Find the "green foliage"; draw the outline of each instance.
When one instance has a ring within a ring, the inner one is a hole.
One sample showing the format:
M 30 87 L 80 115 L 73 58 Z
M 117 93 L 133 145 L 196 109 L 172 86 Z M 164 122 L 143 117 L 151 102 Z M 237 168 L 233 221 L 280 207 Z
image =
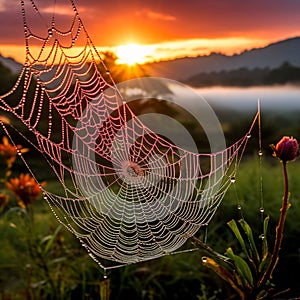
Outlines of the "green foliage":
M 2 170 L 0 184 L 0 233 L 2 240 L 0 251 L 0 290 L 3 299 L 42 299 L 52 300 L 72 299 L 76 294 L 76 299 L 85 299 L 90 292 L 98 294 L 99 281 L 95 280 L 94 270 L 100 271 L 92 264 L 88 256 L 71 235 L 64 233 L 61 225 L 57 225 L 57 221 L 47 208 L 39 203 L 41 191 L 39 186 L 29 174 L 21 174 L 17 177 L 11 178 L 13 166 L 17 161 L 18 156 L 15 148 L 9 142 L 5 137 L 1 146 L 2 159 L 0 166 Z M 28 150 L 19 145 L 19 151 L 28 152 Z
M 239 243 L 242 251 L 237 254 L 236 255 L 231 247 L 227 249 L 225 254 L 230 260 L 222 259 L 218 257 L 213 258 L 211 257 L 206 259 L 203 263 L 209 268 L 216 272 L 221 278 L 228 282 L 240 297 L 242 299 L 264 299 L 264 296 L 269 296 L 269 292 L 273 289 L 269 281 L 264 286 L 259 286 L 260 280 L 266 271 L 265 267 L 270 260 L 267 244 L 266 237 L 263 240 L 262 255 L 260 256 L 257 250 L 257 243 L 254 239 L 252 229 L 244 219 L 242 219 L 237 223 L 234 219 L 227 223 Z M 269 217 L 267 217 L 264 222 L 264 233 L 267 237 L 267 226 Z
M 235 290 L 240 299 L 270 299 L 274 296 L 281 293 L 282 287 L 278 288 L 274 279 L 273 274 L 278 266 L 280 250 L 283 238 L 283 230 L 287 219 L 291 225 L 294 220 L 290 218 L 286 219 L 286 215 L 290 207 L 289 198 L 290 195 L 288 186 L 287 163 L 281 162 L 283 173 L 279 177 L 283 178 L 284 185 L 278 185 L 278 189 L 283 190 L 283 195 L 281 205 L 281 209 L 277 211 L 277 216 L 279 211 L 278 223 L 274 231 L 275 235 L 270 234 L 268 229 L 270 218 L 268 215 L 262 222 L 262 232 L 258 235 L 257 226 L 251 227 L 245 220 L 242 212 L 241 214 L 242 218 L 237 222 L 233 219 L 227 223 L 233 234 L 237 242 L 232 244 L 236 247 L 239 245 L 239 249 L 234 249 L 231 247 L 227 248 L 225 254 L 229 259 L 224 258 L 208 247 L 203 247 L 210 255 L 204 259 L 202 263 L 221 277 L 225 281 Z M 269 239 L 274 239 L 273 244 L 272 251 L 269 251 Z M 268 177 L 274 182 L 274 175 L 268 170 Z M 245 208 L 247 205 L 244 203 L 238 205 L 241 212 L 241 207 Z M 266 202 L 266 198 L 260 200 L 261 206 Z M 295 168 L 299 170 L 299 163 L 294 163 Z M 260 208 L 261 218 L 264 211 Z M 270 191 L 275 187 L 270 184 Z M 262 184 L 259 191 L 262 192 Z M 273 165 L 271 169 L 276 169 Z M 261 193 L 259 196 L 266 195 Z M 253 169 L 249 168 L 248 172 Z M 253 211 L 253 203 L 252 205 L 252 213 Z
M 49 213 L 43 218 L 37 207 L 36 214 L 17 207 L 8 210 L 5 216 L 0 223 L 0 229 L 1 235 L 4 240 L 3 246 L 0 250 L 0 277 L 2 294 L 13 299 L 24 299 L 25 295 L 29 299 L 64 299 L 73 299 L 75 294 L 77 299 L 86 299 L 86 295 L 90 295 L 94 297 L 98 294 L 101 273 L 98 268 L 89 257 L 74 238 L 64 230 L 62 226 L 58 226 L 56 221 L 49 222 Z M 46 221 L 47 227 L 42 224 Z
M 197 300 L 218 300 L 220 298 L 222 290 L 221 289 L 217 290 L 214 291 L 213 295 L 209 295 L 211 294 L 207 291 L 207 289 L 206 285 L 202 284 L 201 285 L 201 295 L 197 295 Z

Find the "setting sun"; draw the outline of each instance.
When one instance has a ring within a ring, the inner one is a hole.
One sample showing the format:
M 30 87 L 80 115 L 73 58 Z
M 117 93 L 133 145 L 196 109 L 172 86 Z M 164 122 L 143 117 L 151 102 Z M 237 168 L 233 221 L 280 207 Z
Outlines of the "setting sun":
M 116 54 L 118 58 L 117 63 L 120 64 L 134 65 L 135 64 L 142 64 L 149 60 L 149 58 L 151 55 L 153 50 L 151 47 L 143 45 L 133 44 L 129 44 L 125 45 L 122 45 L 117 47 L 116 52 Z

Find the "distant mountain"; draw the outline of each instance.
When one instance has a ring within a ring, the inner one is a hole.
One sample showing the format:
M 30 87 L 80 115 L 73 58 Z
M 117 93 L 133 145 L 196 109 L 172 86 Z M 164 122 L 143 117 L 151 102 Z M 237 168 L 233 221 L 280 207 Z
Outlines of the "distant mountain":
M 144 67 L 145 71 L 151 76 L 158 77 L 163 77 L 181 81 L 185 81 L 198 73 L 207 72 L 238 69 L 243 67 L 251 69 L 258 68 L 277 68 L 286 62 L 287 62 L 296 67 L 300 67 L 300 37 L 296 37 L 271 44 L 263 48 L 257 48 L 238 54 L 230 56 L 214 53 L 210 55 L 190 58 L 189 57 L 177 59 L 169 61 L 164 61 L 147 64 Z
M 17 62 L 13 59 L 9 57 L 3 57 L 1 54 L 0 57 L 0 63 L 4 66 L 11 70 L 12 73 L 14 74 L 18 74 L 21 70 L 23 66 L 19 63 Z

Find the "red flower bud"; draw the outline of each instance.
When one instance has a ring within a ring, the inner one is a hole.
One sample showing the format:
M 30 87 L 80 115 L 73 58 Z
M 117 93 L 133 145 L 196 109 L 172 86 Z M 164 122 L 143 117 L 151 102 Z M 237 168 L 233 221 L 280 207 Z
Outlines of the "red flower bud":
M 280 159 L 281 161 L 286 162 L 295 160 L 299 155 L 299 145 L 297 141 L 297 140 L 292 137 L 285 136 L 275 145 L 277 146 L 271 145 L 274 151 L 273 156 L 274 156 Z

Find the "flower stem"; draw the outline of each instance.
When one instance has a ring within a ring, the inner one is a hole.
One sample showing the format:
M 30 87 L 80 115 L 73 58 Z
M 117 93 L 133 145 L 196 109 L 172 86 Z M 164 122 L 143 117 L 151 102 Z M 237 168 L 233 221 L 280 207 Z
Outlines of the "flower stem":
M 284 193 L 282 201 L 282 206 L 280 212 L 280 218 L 278 224 L 276 228 L 276 235 L 273 253 L 272 254 L 268 267 L 264 273 L 261 279 L 258 284 L 258 288 L 264 285 L 267 281 L 268 280 L 272 278 L 272 275 L 275 269 L 279 259 L 279 254 L 281 246 L 283 235 L 283 231 L 286 218 L 287 212 L 290 206 L 289 200 L 289 196 L 288 177 L 286 165 L 286 161 L 282 161 L 282 165 L 284 178 Z

